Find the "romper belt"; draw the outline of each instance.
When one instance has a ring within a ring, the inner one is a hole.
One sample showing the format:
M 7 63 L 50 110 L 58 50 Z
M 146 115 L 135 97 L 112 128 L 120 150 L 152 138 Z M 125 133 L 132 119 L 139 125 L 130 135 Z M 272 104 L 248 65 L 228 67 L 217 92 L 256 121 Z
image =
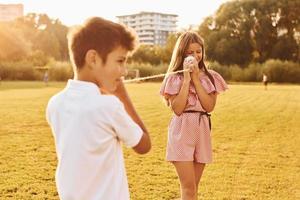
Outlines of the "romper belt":
M 210 119 L 211 114 L 207 112 L 202 111 L 190 110 L 186 110 L 188 111 L 183 111 L 183 113 L 199 113 L 199 126 L 200 124 L 201 116 L 204 115 L 206 115 L 208 117 L 209 121 L 209 127 L 211 131 L 211 117 Z

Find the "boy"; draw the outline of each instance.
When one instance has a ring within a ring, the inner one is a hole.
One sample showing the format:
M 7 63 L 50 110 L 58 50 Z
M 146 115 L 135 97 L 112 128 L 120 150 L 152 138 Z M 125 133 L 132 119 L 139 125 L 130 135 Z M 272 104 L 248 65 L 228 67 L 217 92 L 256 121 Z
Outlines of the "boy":
M 56 181 L 59 197 L 63 200 L 98 200 L 102 199 L 109 200 L 129 200 L 128 186 L 122 151 L 121 142 L 140 154 L 147 153 L 151 147 L 149 135 L 142 121 L 136 112 L 123 84 L 122 78 L 127 73 L 125 65 L 128 53 L 134 49 L 136 38 L 127 28 L 121 25 L 98 17 L 90 19 L 82 26 L 69 33 L 68 38 L 69 50 L 74 72 L 74 80 L 69 80 L 65 89 L 51 98 L 48 104 L 46 113 L 48 122 L 54 135 L 58 162 L 56 173 Z

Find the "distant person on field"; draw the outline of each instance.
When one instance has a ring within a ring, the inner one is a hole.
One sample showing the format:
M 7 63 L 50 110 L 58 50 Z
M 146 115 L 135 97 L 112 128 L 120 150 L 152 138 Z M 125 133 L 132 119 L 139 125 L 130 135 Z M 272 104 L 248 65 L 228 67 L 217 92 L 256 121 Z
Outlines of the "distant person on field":
M 82 26 L 76 28 L 68 34 L 69 53 L 73 64 L 74 79 L 69 81 L 64 89 L 49 100 L 46 113 L 47 119 L 54 136 L 58 161 L 56 173 L 56 182 L 59 198 L 63 200 L 130 200 L 129 191 L 122 150 L 122 143 L 131 148 L 139 154 L 145 154 L 150 150 L 151 144 L 147 129 L 135 109 L 122 81 L 122 77 L 126 75 L 127 71 L 125 64 L 130 51 L 134 50 L 136 37 L 127 27 L 98 17 L 87 20 Z
M 46 86 L 48 86 L 49 77 L 48 70 L 46 70 L 43 77 L 43 80 Z
M 202 38 L 196 32 L 188 31 L 180 35 L 177 40 L 169 67 L 168 72 L 174 72 L 185 69 L 186 71 L 166 76 L 160 89 L 160 93 L 165 99 L 168 105 L 174 113 L 170 122 L 168 129 L 168 134 L 167 153 L 166 157 L 175 167 L 179 178 L 181 189 L 181 198 L 184 200 L 197 200 L 197 195 L 198 187 L 205 165 L 212 162 L 211 127 L 210 118 L 210 114 L 214 109 L 217 99 L 217 95 L 228 88 L 226 83 L 219 73 L 212 70 L 208 70 L 204 62 L 204 44 Z
M 266 74 L 263 74 L 263 80 L 262 81 L 264 85 L 265 90 L 267 90 L 268 80 L 268 78 Z

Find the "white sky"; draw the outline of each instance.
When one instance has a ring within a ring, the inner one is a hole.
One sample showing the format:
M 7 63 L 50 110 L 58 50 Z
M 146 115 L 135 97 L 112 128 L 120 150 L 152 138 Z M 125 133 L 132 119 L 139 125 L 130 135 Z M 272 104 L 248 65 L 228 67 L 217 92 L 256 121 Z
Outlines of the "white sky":
M 220 5 L 229 0 L 103 0 L 31 0 L 0 0 L 0 4 L 21 3 L 24 5 L 24 15 L 31 12 L 38 13 L 46 13 L 50 18 L 59 19 L 65 25 L 69 26 L 82 23 L 87 18 L 93 16 L 99 16 L 113 21 L 117 21 L 116 15 L 136 14 L 142 11 L 159 12 L 170 14 L 177 14 L 178 18 L 177 27 L 180 28 L 188 27 L 190 25 L 199 25 L 205 17 L 214 14 Z

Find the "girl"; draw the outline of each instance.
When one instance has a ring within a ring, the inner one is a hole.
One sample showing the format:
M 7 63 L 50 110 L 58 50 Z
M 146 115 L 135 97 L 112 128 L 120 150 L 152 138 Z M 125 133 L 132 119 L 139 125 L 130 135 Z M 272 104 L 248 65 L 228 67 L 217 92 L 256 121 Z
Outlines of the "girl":
M 168 71 L 169 73 L 181 70 L 186 70 L 177 74 L 166 76 L 160 89 L 160 93 L 165 99 L 167 103 L 175 114 L 172 118 L 169 125 L 168 130 L 167 158 L 175 167 L 180 181 L 181 189 L 181 196 L 182 200 L 193 200 L 197 199 L 197 189 L 206 163 L 212 163 L 212 157 L 210 117 L 209 113 L 213 111 L 217 98 L 217 94 L 228 89 L 227 85 L 222 77 L 216 72 L 212 70 L 208 70 L 203 60 L 204 56 L 204 47 L 202 38 L 195 32 L 188 31 L 181 34 L 177 40 L 172 56 Z

